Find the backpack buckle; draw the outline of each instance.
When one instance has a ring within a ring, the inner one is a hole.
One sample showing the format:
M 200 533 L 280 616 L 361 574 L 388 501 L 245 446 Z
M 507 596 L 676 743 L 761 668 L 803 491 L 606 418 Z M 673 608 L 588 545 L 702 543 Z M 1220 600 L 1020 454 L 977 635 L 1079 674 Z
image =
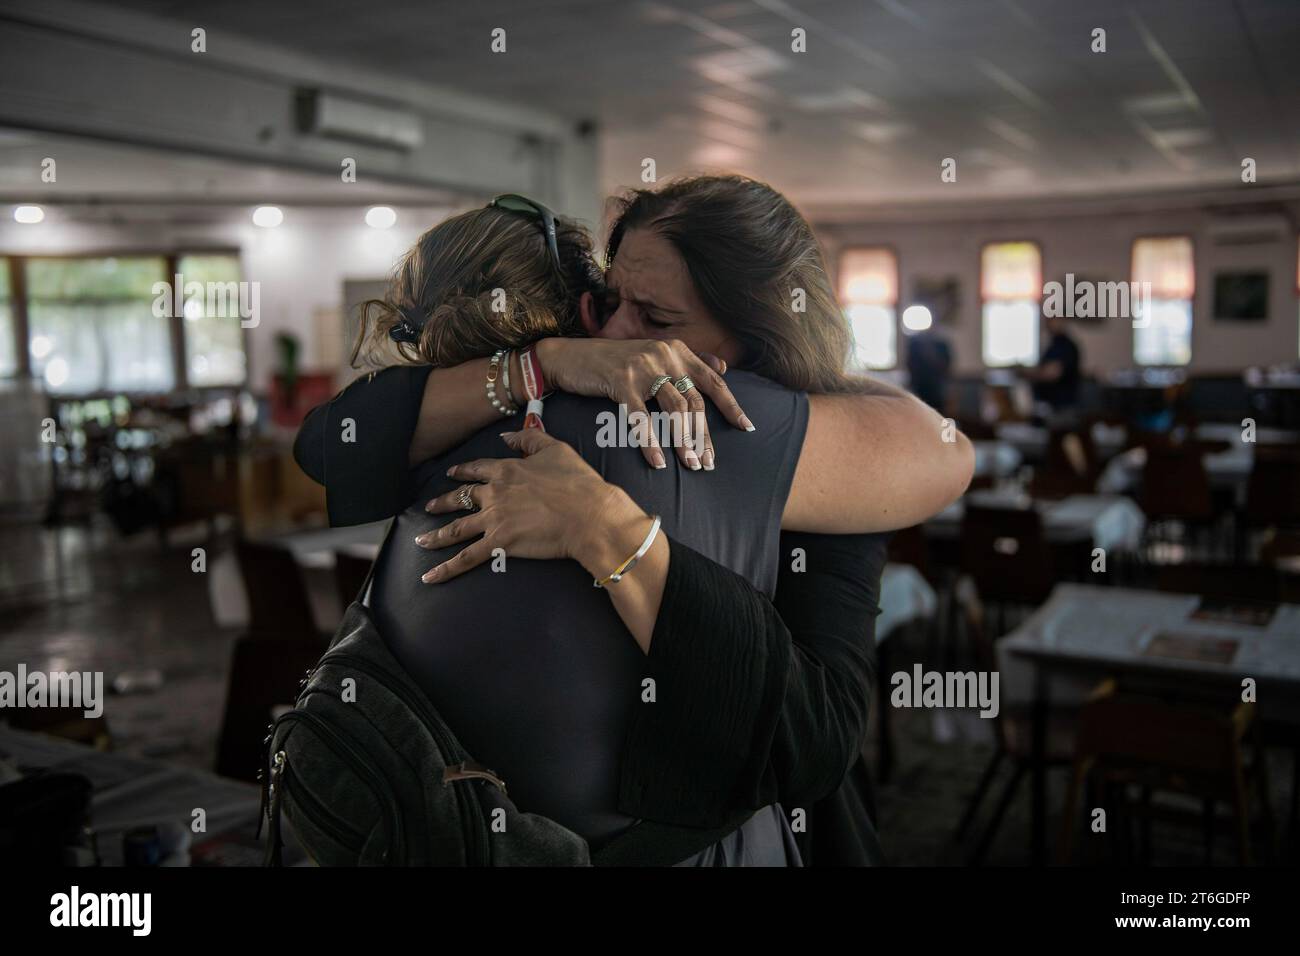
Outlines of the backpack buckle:
M 465 761 L 457 765 L 444 767 L 443 784 L 446 785 L 454 781 L 478 779 L 487 781 L 500 790 L 502 794 L 506 794 L 506 788 L 504 782 L 490 769 L 472 761 Z

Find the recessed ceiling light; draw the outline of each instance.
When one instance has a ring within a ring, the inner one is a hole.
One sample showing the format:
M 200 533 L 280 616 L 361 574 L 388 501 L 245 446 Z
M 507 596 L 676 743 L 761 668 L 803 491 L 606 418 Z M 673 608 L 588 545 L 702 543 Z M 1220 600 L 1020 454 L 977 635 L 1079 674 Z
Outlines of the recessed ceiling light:
M 254 224 L 261 227 L 269 228 L 279 226 L 283 221 L 283 213 L 280 208 L 273 206 L 260 206 L 255 209 L 252 216 Z
M 383 206 L 375 206 L 367 210 L 365 217 L 366 224 L 372 228 L 383 229 L 391 228 L 396 222 L 397 217 L 395 212 L 391 207 Z
M 22 205 L 16 207 L 13 214 L 14 220 L 19 223 L 28 224 L 34 224 L 42 222 L 44 218 L 44 211 L 40 206 L 32 205 Z

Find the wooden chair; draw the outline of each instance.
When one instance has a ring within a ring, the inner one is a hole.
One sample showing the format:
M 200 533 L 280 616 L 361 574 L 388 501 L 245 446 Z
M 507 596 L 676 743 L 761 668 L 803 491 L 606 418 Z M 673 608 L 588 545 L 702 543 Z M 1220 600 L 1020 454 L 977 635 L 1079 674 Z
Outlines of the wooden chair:
M 1215 517 L 1209 483 L 1202 455 L 1197 446 L 1174 446 L 1151 443 L 1147 447 L 1147 460 L 1144 468 L 1139 503 L 1150 521 L 1173 520 L 1197 523 L 1209 522 Z
M 1219 600 L 1239 600 L 1245 602 L 1275 602 L 1281 600 L 1281 574 L 1277 568 L 1266 564 L 1203 562 L 1186 562 L 1156 566 L 1156 586 L 1161 591 L 1198 595 Z
M 279 705 L 291 706 L 296 698 L 298 683 L 326 650 L 326 644 L 319 638 L 292 638 L 245 635 L 236 641 L 218 745 L 215 769 L 218 774 L 242 780 L 256 780 L 261 764 L 262 746 L 275 707 Z
M 960 534 L 960 565 L 962 572 L 971 577 L 982 599 L 999 605 L 999 623 L 1004 625 L 1006 605 L 1037 606 L 1047 599 L 1056 582 L 1052 552 L 1047 542 L 1040 514 L 1035 508 L 998 507 L 975 505 L 968 498 L 963 516 Z
M 341 608 L 345 610 L 352 602 L 356 600 L 368 574 L 373 561 L 371 559 L 352 554 L 345 551 L 335 551 L 335 580 Z
M 963 839 L 974 820 L 1004 761 L 1010 761 L 1012 772 L 1003 787 L 993 812 L 968 859 L 970 865 L 981 865 L 1023 780 L 1033 766 L 1032 709 L 1029 703 L 1013 706 L 1004 701 L 994 721 L 995 751 L 984 771 L 951 838 L 955 844 Z M 977 669 L 992 673 L 998 669 L 994 640 L 985 625 L 984 609 L 978 594 L 971 589 L 962 589 L 967 592 L 962 595 L 963 620 Z M 1072 762 L 1074 725 L 1077 714 L 1057 707 L 1048 715 L 1046 758 L 1048 767 L 1069 767 Z
M 1251 473 L 1248 480 L 1244 518 L 1248 527 L 1259 528 L 1273 527 L 1282 528 L 1300 528 L 1300 451 L 1292 447 L 1261 445 L 1256 448 Z
M 1151 792 L 1174 792 L 1201 798 L 1205 807 L 1202 822 L 1207 828 L 1207 861 L 1212 848 L 1213 816 L 1217 802 L 1226 802 L 1232 807 L 1238 838 L 1240 864 L 1250 865 L 1252 858 L 1249 806 L 1252 795 L 1260 797 L 1270 847 L 1272 840 L 1272 821 L 1263 748 L 1255 746 L 1251 734 L 1255 705 L 1181 702 L 1150 696 L 1119 692 L 1098 696 L 1088 702 L 1080 714 L 1072 778 L 1060 837 L 1059 858 L 1062 863 L 1070 862 L 1074 835 L 1081 825 L 1080 800 L 1085 783 L 1091 779 L 1095 792 L 1104 789 L 1121 802 L 1108 808 L 1108 832 L 1114 833 L 1115 816 L 1123 817 L 1129 809 L 1123 791 L 1134 785 L 1141 786 L 1144 798 L 1136 813 L 1143 818 L 1146 852 L 1150 850 L 1149 822 L 1156 816 L 1184 820 L 1188 814 L 1166 811 L 1157 813 L 1150 801 Z
M 278 636 L 286 638 L 301 638 L 319 636 L 303 576 L 294 555 L 287 548 L 240 539 L 236 544 L 237 556 L 249 606 L 249 631 L 262 636 Z

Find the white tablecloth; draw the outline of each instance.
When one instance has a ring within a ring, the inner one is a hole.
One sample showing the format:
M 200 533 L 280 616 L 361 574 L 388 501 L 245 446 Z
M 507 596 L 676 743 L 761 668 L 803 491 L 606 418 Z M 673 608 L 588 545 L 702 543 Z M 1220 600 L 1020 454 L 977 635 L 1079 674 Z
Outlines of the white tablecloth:
M 1037 501 L 1033 504 L 1042 516 L 1045 535 L 1050 542 L 1057 543 L 1090 539 L 1094 546 L 1111 551 L 1135 551 L 1140 544 L 1146 521 L 1145 516 L 1132 500 L 1122 495 L 1073 495 L 1057 501 Z M 966 501 L 993 507 L 1014 507 L 1026 504 L 1025 500 L 1017 495 L 996 491 L 971 492 L 948 507 L 925 524 L 927 531 L 942 536 L 956 536 L 959 532 Z
M 974 441 L 973 446 L 975 454 L 974 475 L 981 476 L 1005 477 L 1014 474 L 1021 464 L 1023 459 L 1021 452 L 1011 444 L 1001 441 Z
M 880 600 L 880 613 L 877 618 L 875 635 L 877 644 L 884 641 L 898 628 L 911 621 L 932 617 L 936 613 L 937 599 L 935 591 L 920 573 L 911 565 L 889 563 L 885 566 L 882 577 Z
M 269 539 L 268 543 L 280 544 L 292 551 L 308 582 L 308 593 L 317 625 L 322 630 L 331 630 L 337 625 L 341 611 L 332 580 L 336 552 L 342 551 L 373 557 L 382 541 L 387 521 L 362 525 L 297 532 Z M 234 550 L 228 550 L 208 561 L 209 594 L 214 620 L 221 627 L 242 627 L 247 625 L 249 612 L 247 598 Z
M 1300 605 L 1280 605 L 1267 627 L 1191 619 L 1201 599 L 1191 595 L 1067 583 L 1056 586 L 1049 600 L 997 647 L 1004 701 L 1029 701 L 1032 696 L 1032 665 L 1023 652 L 1044 654 L 1078 670 L 1136 667 L 1172 676 L 1198 673 L 1236 678 L 1251 676 L 1259 683 L 1260 703 L 1274 720 L 1300 719 Z M 1143 655 L 1152 638 L 1160 632 L 1234 638 L 1240 643 L 1229 665 Z M 1052 700 L 1080 700 L 1091 682 L 1052 681 Z

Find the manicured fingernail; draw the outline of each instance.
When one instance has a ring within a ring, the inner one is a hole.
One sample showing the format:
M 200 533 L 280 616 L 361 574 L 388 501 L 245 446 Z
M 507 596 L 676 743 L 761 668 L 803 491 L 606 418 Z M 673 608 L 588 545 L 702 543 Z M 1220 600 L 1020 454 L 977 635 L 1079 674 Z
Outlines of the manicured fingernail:
M 712 449 L 706 449 L 701 458 L 704 470 L 709 471 L 714 470 L 715 464 L 715 458 Z
M 446 475 L 450 477 L 454 477 L 456 472 L 456 466 L 452 466 L 446 471 Z
M 727 364 L 725 360 L 719 359 L 720 367 L 720 374 L 725 374 L 728 368 Z
M 688 451 L 685 456 L 686 463 L 690 468 L 692 470 L 700 470 L 702 466 L 698 457 L 693 451 Z
M 667 467 L 664 455 L 660 450 L 654 449 L 651 454 L 652 464 L 655 469 L 663 469 Z
M 425 507 L 425 511 L 428 513 L 434 513 L 434 508 L 436 503 L 436 499 L 435 499 L 428 502 Z
M 506 439 L 516 434 L 514 431 L 506 431 L 498 434 L 502 439 Z
M 433 533 L 424 533 L 415 537 L 415 542 L 418 546 L 425 547 L 433 540 Z
M 738 419 L 743 428 L 747 431 L 752 432 L 756 430 L 755 427 L 746 415 L 742 414 Z
M 435 583 L 441 576 L 441 566 L 438 566 L 425 573 L 421 579 L 423 583 Z

